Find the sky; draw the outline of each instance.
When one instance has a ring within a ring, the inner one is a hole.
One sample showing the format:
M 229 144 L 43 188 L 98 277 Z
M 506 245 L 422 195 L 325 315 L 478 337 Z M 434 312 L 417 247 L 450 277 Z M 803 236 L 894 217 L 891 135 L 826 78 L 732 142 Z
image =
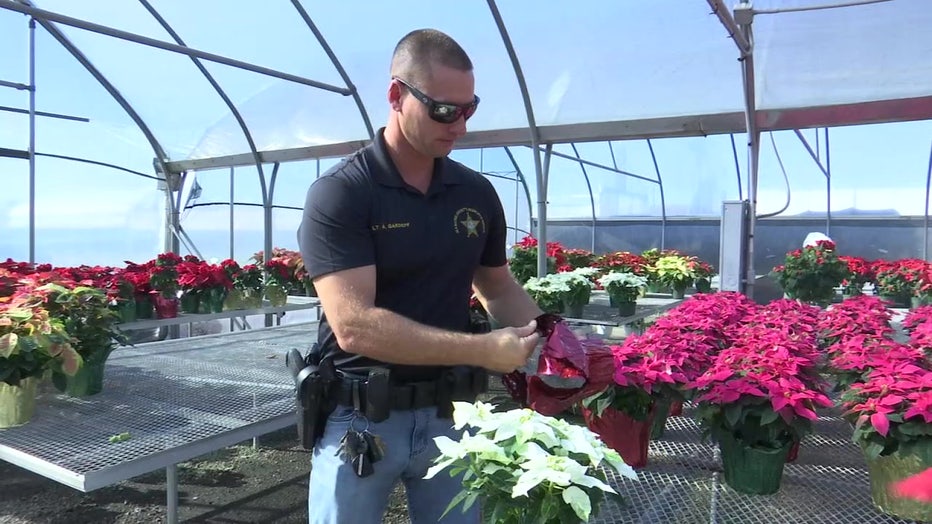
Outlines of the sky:
M 737 49 L 704 1 L 607 2 L 591 0 L 541 5 L 516 0 L 497 3 L 521 62 L 539 126 L 743 110 Z M 755 25 L 759 107 L 767 109 L 927 95 L 932 81 L 932 34 L 920 29 L 932 25 L 932 6 L 920 0 L 898 1 L 853 9 L 758 16 Z M 405 0 L 390 3 L 302 2 L 351 77 L 376 128 L 384 124 L 388 59 L 395 42 L 410 29 L 435 26 L 456 38 L 473 58 L 481 104 L 468 127 L 475 131 L 528 125 L 518 84 L 486 1 L 459 2 L 454 17 L 437 4 Z M 40 156 L 36 176 L 37 259 L 57 263 L 118 263 L 152 257 L 160 248 L 163 196 L 153 180 L 106 168 Z M 63 31 L 131 103 L 173 160 L 247 152 L 249 147 L 227 108 L 187 57 L 63 26 Z M 932 121 L 831 128 L 826 152 L 824 130 L 802 132 L 824 165 L 831 158 L 833 213 L 850 209 L 922 216 L 932 136 Z M 153 175 L 153 151 L 136 125 L 102 88 L 44 29 L 37 29 L 37 110 L 86 117 L 90 122 L 37 119 L 37 152 L 82 157 Z M 189 46 L 342 87 L 344 81 L 289 2 L 163 1 L 152 2 Z M 736 156 L 729 135 L 577 144 L 581 157 L 655 180 L 662 177 L 667 216 L 717 216 L 723 200 L 739 199 L 735 156 L 743 181 L 747 170 L 746 137 L 735 134 Z M 352 98 L 209 62 L 206 66 L 241 110 L 259 148 L 277 149 L 366 138 L 363 122 Z M 600 169 L 555 157 L 550 165 L 549 219 L 660 216 L 660 185 Z M 825 213 L 827 180 L 798 137 L 789 131 L 762 135 L 759 198 L 760 213 Z M 0 259 L 28 257 L 28 163 L 0 157 Z M 171 39 L 139 2 L 108 0 L 36 0 L 41 8 L 166 41 Z M 183 225 L 202 251 L 213 257 L 229 255 L 230 210 L 223 205 L 186 210 Z M 27 18 L 0 10 L 0 80 L 27 82 Z M 309 183 L 338 159 L 282 164 L 275 193 L 277 205 L 300 207 Z M 238 207 L 234 212 L 234 255 L 240 260 L 261 247 L 262 215 L 258 207 Z M 525 190 L 511 180 L 493 177 L 517 240 L 529 226 Z M 515 168 L 502 148 L 456 151 L 452 156 L 474 168 L 514 179 Z M 0 148 L 25 149 L 28 144 L 28 119 L 0 110 Z M 203 192 L 197 203 L 226 202 L 230 199 L 230 170 L 197 173 Z M 300 210 L 276 210 L 273 222 L 275 244 L 293 248 Z M 233 171 L 235 200 L 261 203 L 255 166 Z M 532 150 L 520 147 L 511 150 L 536 199 Z M 27 93 L 0 87 L 0 106 L 28 108 Z M 818 3 L 811 0 L 755 1 L 755 7 L 788 7 Z M 574 156 L 570 145 L 557 145 L 555 151 Z

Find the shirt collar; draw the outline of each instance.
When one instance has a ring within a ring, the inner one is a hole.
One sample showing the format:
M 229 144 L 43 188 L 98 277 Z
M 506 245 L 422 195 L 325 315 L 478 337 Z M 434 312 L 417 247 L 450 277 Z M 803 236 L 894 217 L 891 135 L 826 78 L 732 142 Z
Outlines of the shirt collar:
M 375 135 L 375 139 L 370 146 L 371 158 L 374 162 L 373 177 L 380 184 L 390 187 L 406 188 L 408 187 L 390 156 L 384 137 L 384 127 L 379 129 Z M 464 179 L 461 166 L 446 157 L 435 159 L 432 179 L 429 193 L 441 190 L 443 186 L 456 185 L 461 184 Z

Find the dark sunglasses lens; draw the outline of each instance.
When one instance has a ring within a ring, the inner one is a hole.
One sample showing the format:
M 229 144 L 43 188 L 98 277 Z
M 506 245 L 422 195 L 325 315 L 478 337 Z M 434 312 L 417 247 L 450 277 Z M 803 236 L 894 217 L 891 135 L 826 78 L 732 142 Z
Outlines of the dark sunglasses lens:
M 449 104 L 435 104 L 431 115 L 434 120 L 441 123 L 453 123 L 462 115 L 462 109 L 457 106 Z
M 475 112 L 477 107 L 475 104 L 465 107 L 448 104 L 436 104 L 431 114 L 432 118 L 438 122 L 448 124 L 456 122 L 461 116 L 467 121 Z

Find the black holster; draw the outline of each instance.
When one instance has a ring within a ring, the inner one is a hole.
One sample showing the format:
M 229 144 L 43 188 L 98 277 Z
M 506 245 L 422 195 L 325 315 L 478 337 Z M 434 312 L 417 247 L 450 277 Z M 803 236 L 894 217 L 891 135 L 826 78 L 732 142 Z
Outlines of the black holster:
M 485 393 L 488 389 L 488 372 L 481 368 L 465 366 L 457 366 L 448 369 L 442 374 L 437 387 L 437 417 L 442 418 L 451 418 L 453 409 L 452 401 L 474 402 L 479 394 Z
M 295 383 L 297 427 L 300 444 L 306 449 L 312 450 L 318 440 L 323 434 L 327 419 L 336 407 L 335 396 L 332 390 L 340 384 L 336 370 L 331 359 L 320 359 L 316 343 L 304 358 L 297 350 L 292 348 L 286 355 L 286 364 L 291 370 Z

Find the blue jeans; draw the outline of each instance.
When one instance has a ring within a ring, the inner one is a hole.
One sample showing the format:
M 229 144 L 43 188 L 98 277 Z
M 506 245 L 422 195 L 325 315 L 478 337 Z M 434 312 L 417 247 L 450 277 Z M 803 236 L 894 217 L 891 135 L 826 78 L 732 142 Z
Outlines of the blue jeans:
M 391 492 L 398 478 L 403 481 L 407 492 L 409 516 L 412 524 L 477 524 L 480 518 L 478 501 L 464 515 L 461 504 L 454 508 L 440 521 L 440 517 L 451 501 L 462 489 L 462 476 L 451 477 L 446 469 L 427 481 L 423 477 L 439 453 L 432 438 L 443 435 L 458 441 L 462 433 L 452 429 L 452 419 L 441 419 L 436 416 L 436 408 L 392 411 L 387 419 L 379 423 L 370 423 L 360 414 L 357 419 L 351 406 L 338 406 L 328 419 L 324 433 L 314 450 L 309 485 L 308 511 L 310 524 L 377 524 L 381 522 Z M 358 431 L 368 427 L 369 433 L 380 436 L 385 448 L 384 458 L 373 465 L 374 473 L 364 478 L 357 477 L 352 468 L 339 453 L 340 441 L 351 425 Z

